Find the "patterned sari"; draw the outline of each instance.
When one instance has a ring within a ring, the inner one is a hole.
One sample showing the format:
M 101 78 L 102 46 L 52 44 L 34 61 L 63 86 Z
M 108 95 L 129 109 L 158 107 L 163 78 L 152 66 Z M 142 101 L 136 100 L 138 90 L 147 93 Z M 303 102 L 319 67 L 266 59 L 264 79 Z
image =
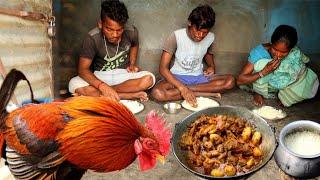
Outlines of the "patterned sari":
M 278 97 L 284 106 L 288 107 L 294 104 L 303 100 L 313 98 L 316 94 L 319 84 L 318 78 L 316 74 L 309 68 L 307 68 L 305 64 L 309 62 L 309 58 L 302 53 L 298 47 L 294 47 L 290 52 L 281 62 L 280 66 L 273 72 L 264 77 L 259 79 L 252 84 L 253 91 L 261 95 L 265 98 L 273 98 L 278 92 Z M 271 59 L 266 59 L 262 58 L 254 63 L 254 72 L 258 72 L 262 70 Z

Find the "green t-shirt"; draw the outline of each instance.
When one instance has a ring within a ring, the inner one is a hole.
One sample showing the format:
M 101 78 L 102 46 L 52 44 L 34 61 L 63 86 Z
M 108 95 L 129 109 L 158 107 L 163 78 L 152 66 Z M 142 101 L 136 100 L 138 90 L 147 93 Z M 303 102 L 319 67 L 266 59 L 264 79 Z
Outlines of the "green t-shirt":
M 83 43 L 79 56 L 91 59 L 93 62 L 91 66 L 94 71 L 107 71 L 120 68 L 126 68 L 129 64 L 129 56 L 130 48 L 139 44 L 138 36 L 138 32 L 136 28 L 132 26 L 126 26 L 122 35 L 122 38 L 119 46 L 116 44 L 109 43 L 107 39 L 104 40 L 102 32 L 99 28 L 95 28 L 90 31 L 87 35 Z M 109 55 L 108 57 L 107 50 Z M 118 48 L 118 53 L 117 51 Z

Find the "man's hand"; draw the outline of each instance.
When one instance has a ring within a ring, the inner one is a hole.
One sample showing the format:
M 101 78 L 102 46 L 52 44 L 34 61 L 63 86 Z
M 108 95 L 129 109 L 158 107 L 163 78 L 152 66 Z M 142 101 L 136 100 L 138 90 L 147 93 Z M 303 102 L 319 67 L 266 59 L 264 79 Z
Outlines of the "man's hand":
M 188 87 L 184 86 L 182 87 L 180 87 L 178 88 L 181 94 L 181 95 L 183 98 L 184 99 L 190 104 L 191 104 L 192 107 L 196 107 L 198 106 L 197 102 L 196 97 L 193 91 L 191 91 Z
M 214 73 L 214 68 L 212 67 L 208 67 L 204 72 L 204 76 L 208 76 L 214 74 L 215 72 Z
M 117 93 L 114 89 L 107 85 L 107 84 L 104 83 L 102 84 L 98 87 L 102 94 L 102 96 L 103 96 L 107 97 L 116 101 L 119 101 L 120 99 L 119 95 Z
M 279 66 L 281 64 L 281 60 L 277 59 L 273 59 L 272 61 L 268 62 L 266 66 L 265 66 L 261 72 L 264 76 L 269 74 L 276 70 Z
M 139 70 L 139 68 L 135 65 L 133 64 L 132 66 L 131 64 L 127 67 L 127 71 L 130 73 L 138 72 Z

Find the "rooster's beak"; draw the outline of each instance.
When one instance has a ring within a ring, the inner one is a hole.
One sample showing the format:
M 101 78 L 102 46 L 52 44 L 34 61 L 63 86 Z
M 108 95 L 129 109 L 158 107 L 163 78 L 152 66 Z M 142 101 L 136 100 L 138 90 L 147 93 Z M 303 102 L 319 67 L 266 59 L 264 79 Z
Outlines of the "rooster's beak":
M 165 162 L 165 157 L 159 154 L 157 154 L 156 157 L 160 163 L 161 162 L 163 165 Z

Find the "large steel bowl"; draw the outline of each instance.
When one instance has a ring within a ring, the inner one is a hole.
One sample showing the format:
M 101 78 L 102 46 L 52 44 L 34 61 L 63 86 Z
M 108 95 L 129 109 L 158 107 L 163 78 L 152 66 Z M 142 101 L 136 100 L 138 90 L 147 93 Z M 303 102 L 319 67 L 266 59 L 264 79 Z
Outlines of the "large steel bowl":
M 276 140 L 274 130 L 265 120 L 260 117 L 256 115 L 246 108 L 242 107 L 222 106 L 220 107 L 214 107 L 195 112 L 188 116 L 184 119 L 176 124 L 174 130 L 172 140 L 171 142 L 174 155 L 177 159 L 180 164 L 186 169 L 197 176 L 207 179 L 221 179 L 238 178 L 247 176 L 258 170 L 264 166 L 272 157 L 276 147 Z M 258 131 L 262 133 L 262 140 L 261 149 L 263 153 L 263 158 L 260 164 L 256 166 L 248 172 L 243 174 L 234 176 L 214 177 L 210 175 L 206 175 L 193 170 L 188 164 L 187 159 L 187 151 L 180 149 L 179 142 L 181 137 L 183 133 L 187 131 L 189 125 L 197 119 L 201 114 L 212 115 L 216 114 L 227 115 L 234 115 L 242 118 L 250 122 L 256 129 Z

